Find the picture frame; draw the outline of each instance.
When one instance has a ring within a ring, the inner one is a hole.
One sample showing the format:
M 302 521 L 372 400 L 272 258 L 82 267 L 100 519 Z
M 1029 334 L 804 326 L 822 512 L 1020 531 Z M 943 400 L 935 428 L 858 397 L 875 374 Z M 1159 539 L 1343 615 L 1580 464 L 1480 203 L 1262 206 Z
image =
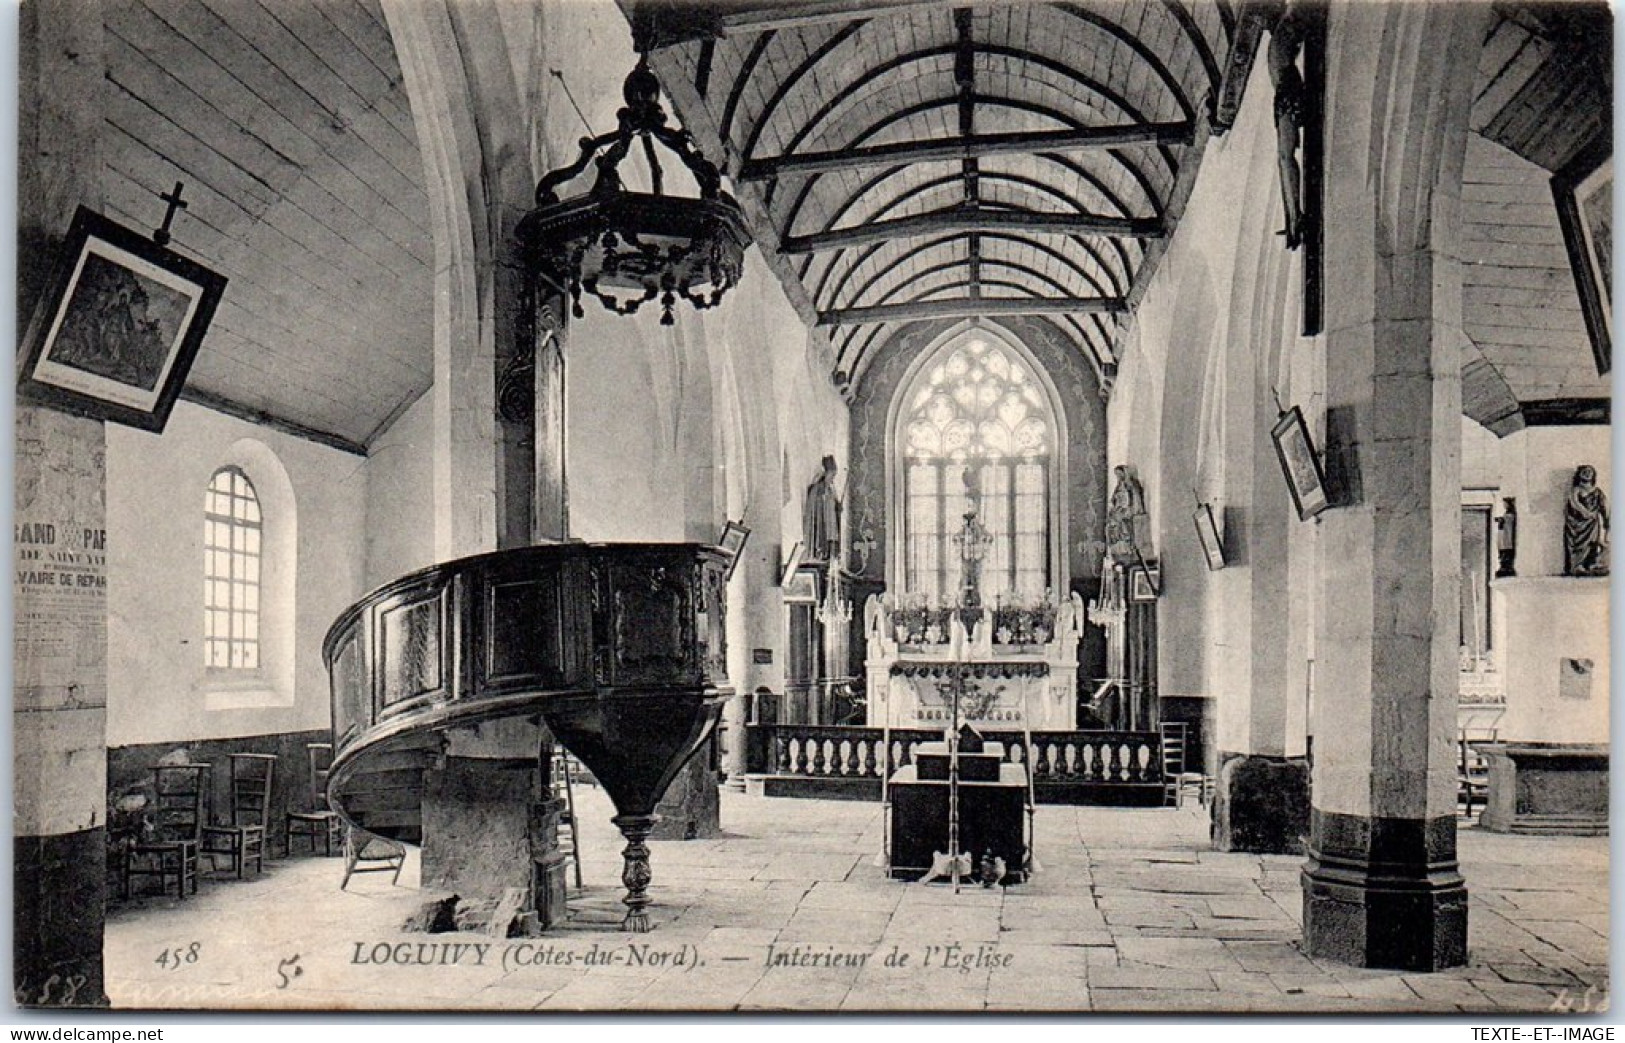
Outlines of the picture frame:
M 798 568 L 787 576 L 783 585 L 783 599 L 788 603 L 817 604 L 820 600 L 818 591 L 817 572 L 814 568 Z
M 802 556 L 803 544 L 800 540 L 793 544 L 789 553 L 784 560 L 780 576 L 780 587 L 789 587 L 800 566 Z
M 1223 569 L 1226 563 L 1223 548 L 1221 532 L 1217 524 L 1215 514 L 1210 504 L 1204 502 L 1198 504 L 1193 514 L 1193 519 L 1201 547 L 1209 570 L 1216 571 Z
M 718 546 L 730 557 L 725 579 L 731 580 L 751 530 L 740 522 L 726 521 L 718 540 Z
M 1551 187 L 1581 309 L 1600 376 L 1611 371 L 1612 311 L 1611 299 L 1612 243 L 1612 196 L 1613 188 L 1611 139 L 1603 137 L 1583 149 L 1571 162 L 1551 177 Z
M 1129 572 L 1129 597 L 1131 602 L 1151 602 L 1156 600 L 1161 591 L 1160 565 L 1142 564 L 1138 566 L 1131 566 Z
M 1319 458 L 1300 408 L 1294 406 L 1281 414 L 1271 432 L 1280 465 L 1300 520 L 1307 520 L 1327 509 L 1330 503 Z
M 53 279 L 32 318 L 19 357 L 18 398 L 158 433 L 164 429 L 227 284 L 227 278 L 82 205 L 72 220 Z

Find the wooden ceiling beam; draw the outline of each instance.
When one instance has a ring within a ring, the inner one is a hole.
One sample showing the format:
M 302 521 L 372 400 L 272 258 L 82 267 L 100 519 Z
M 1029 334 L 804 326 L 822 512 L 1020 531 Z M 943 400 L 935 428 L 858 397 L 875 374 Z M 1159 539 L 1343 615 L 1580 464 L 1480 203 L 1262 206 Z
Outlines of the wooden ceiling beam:
M 1009 298 L 955 299 L 836 309 L 819 313 L 818 325 L 826 326 L 984 316 L 1065 315 L 1116 313 L 1125 309 L 1122 298 L 1090 298 L 1066 297 L 1019 299 Z
M 1196 130 L 1189 120 L 1169 123 L 1143 122 L 1069 130 L 975 134 L 943 139 L 918 140 L 849 149 L 801 153 L 748 160 L 741 165 L 737 178 L 742 181 L 762 181 L 790 174 L 808 174 L 892 164 L 966 159 L 1005 154 L 1075 151 L 1137 145 L 1190 145 Z
M 945 232 L 1015 231 L 1064 235 L 1097 235 L 1152 239 L 1164 237 L 1167 229 L 1160 219 L 1109 217 L 1089 214 L 1009 210 L 972 206 L 960 206 L 937 211 L 800 236 L 782 238 L 779 251 L 786 254 L 808 253 L 862 245 L 884 240 Z
M 753 6 L 736 3 L 717 5 L 717 23 L 724 34 L 800 28 L 859 18 L 871 18 L 902 14 L 921 9 L 940 8 L 942 0 L 811 0 L 801 2 L 777 2 Z M 997 5 L 1006 6 L 1040 2 L 1040 0 L 993 0 Z

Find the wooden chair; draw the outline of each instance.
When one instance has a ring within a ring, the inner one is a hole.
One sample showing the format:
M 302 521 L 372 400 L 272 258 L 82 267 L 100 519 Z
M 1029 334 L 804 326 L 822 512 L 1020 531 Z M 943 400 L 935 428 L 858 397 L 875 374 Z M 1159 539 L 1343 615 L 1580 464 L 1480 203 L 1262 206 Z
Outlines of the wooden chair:
M 205 826 L 203 830 L 203 851 L 210 855 L 225 855 L 238 878 L 242 879 L 247 866 L 251 861 L 256 872 L 262 871 L 276 756 L 271 754 L 237 753 L 229 755 L 230 787 L 229 823 Z
M 396 883 L 405 860 L 405 846 L 398 842 L 355 827 L 345 829 L 344 846 L 345 868 L 340 890 L 346 889 L 351 876 L 358 873 L 381 872 L 392 872 L 392 885 Z
M 312 855 L 318 838 L 322 838 L 325 856 L 332 856 L 336 840 L 342 850 L 344 831 L 342 818 L 327 805 L 326 784 L 334 750 L 330 743 L 307 743 L 307 800 L 311 810 L 292 810 L 286 813 L 285 830 L 285 855 L 291 855 L 291 842 L 297 836 L 308 837 Z
M 1496 729 L 1489 729 L 1485 735 L 1473 736 L 1465 728 L 1458 733 L 1458 804 L 1464 817 L 1472 819 L 1475 801 L 1481 809 L 1487 802 L 1487 793 L 1489 781 L 1488 765 L 1483 755 L 1472 745 L 1477 742 L 1494 742 L 1497 734 Z
M 1183 790 L 1183 777 L 1185 773 L 1187 726 L 1181 722 L 1165 722 L 1160 725 L 1160 738 L 1163 779 L 1164 806 L 1181 807 Z
M 1189 770 L 1189 725 L 1184 722 L 1165 722 L 1160 725 L 1163 769 L 1164 806 L 1181 807 L 1186 790 L 1193 790 L 1199 805 L 1206 807 L 1212 794 L 1212 778 L 1200 770 Z
M 562 747 L 556 747 L 552 761 L 553 789 L 556 796 L 562 792 L 565 807 L 560 812 L 558 824 L 558 838 L 560 846 L 572 864 L 575 886 L 578 890 L 584 887 L 583 881 L 576 811 L 573 798 L 573 777 L 575 773 L 573 759 Z
M 157 876 L 160 880 L 160 893 L 166 893 L 170 880 L 174 879 L 179 899 L 198 892 L 197 875 L 201 838 L 205 817 L 206 785 L 210 764 L 159 765 L 154 768 L 154 799 L 147 816 L 151 830 L 129 847 L 123 861 L 122 886 L 124 898 L 130 897 L 133 877 Z

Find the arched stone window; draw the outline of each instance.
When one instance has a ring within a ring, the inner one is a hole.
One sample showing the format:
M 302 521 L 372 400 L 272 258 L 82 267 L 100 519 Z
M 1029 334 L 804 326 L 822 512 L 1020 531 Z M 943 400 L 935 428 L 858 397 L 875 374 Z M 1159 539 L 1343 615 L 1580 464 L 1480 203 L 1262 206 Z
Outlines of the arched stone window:
M 263 520 L 259 499 L 252 482 L 241 468 L 230 464 L 214 472 L 206 492 L 204 519 L 204 665 L 213 670 L 258 670 L 260 666 L 260 626 Z
M 973 330 L 932 351 L 902 384 L 893 427 L 893 484 L 901 554 L 895 577 L 905 592 L 952 598 L 960 591 L 960 555 L 952 537 L 960 530 L 971 492 L 977 497 L 980 520 L 993 538 L 982 566 L 982 594 L 988 601 L 1001 594 L 1039 595 L 1058 584 L 1056 506 L 1061 466 L 1054 394 L 1025 355 L 998 339 Z
M 296 600 L 299 541 L 297 504 L 290 478 L 275 452 L 255 438 L 238 439 L 215 462 L 204 495 L 201 567 L 203 584 L 201 688 L 207 711 L 295 706 Z

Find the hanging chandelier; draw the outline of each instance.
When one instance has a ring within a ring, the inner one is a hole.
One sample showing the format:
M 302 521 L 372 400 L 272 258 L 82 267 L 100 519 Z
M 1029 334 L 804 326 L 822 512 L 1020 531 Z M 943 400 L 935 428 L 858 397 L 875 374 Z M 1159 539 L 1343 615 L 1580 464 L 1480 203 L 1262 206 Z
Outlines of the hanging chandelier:
M 586 293 L 617 314 L 631 314 L 658 297 L 663 325 L 673 324 L 673 310 L 679 297 L 700 309 L 714 307 L 740 279 L 743 252 L 749 241 L 741 208 L 729 193 L 722 191 L 718 169 L 696 149 L 687 131 L 668 126 L 659 99 L 659 84 L 641 47 L 639 61 L 625 81 L 617 131 L 580 140 L 581 152 L 575 162 L 546 174 L 536 186 L 536 208 L 523 218 L 518 229 L 532 269 L 571 299 L 573 316 L 582 318 L 581 294 Z M 667 195 L 663 190 L 665 174 L 655 149 L 656 141 L 679 159 L 698 185 L 698 197 Z M 628 191 L 620 174 L 620 166 L 640 140 L 653 192 Z M 590 163 L 596 165 L 596 179 L 587 192 L 561 200 L 557 189 L 580 176 Z

